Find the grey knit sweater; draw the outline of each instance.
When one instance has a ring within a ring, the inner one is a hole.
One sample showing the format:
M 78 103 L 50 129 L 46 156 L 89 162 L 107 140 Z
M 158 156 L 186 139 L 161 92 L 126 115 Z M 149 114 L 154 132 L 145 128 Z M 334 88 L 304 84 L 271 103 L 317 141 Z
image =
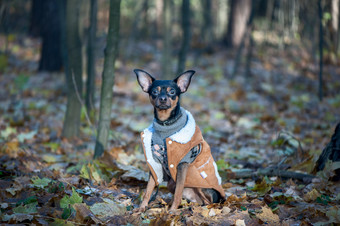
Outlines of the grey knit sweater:
M 181 108 L 181 115 L 173 124 L 169 125 L 163 125 L 159 124 L 156 120 L 153 121 L 153 125 L 154 131 L 152 135 L 152 148 L 153 158 L 157 161 L 162 164 L 164 173 L 163 175 L 165 176 L 164 181 L 168 181 L 170 176 L 170 172 L 168 168 L 168 163 L 167 152 L 165 143 L 165 139 L 169 137 L 175 133 L 179 131 L 186 125 L 187 121 L 187 115 L 184 108 Z M 199 153 L 200 153 L 201 149 L 200 145 L 192 149 L 179 163 L 192 163 L 196 158 Z

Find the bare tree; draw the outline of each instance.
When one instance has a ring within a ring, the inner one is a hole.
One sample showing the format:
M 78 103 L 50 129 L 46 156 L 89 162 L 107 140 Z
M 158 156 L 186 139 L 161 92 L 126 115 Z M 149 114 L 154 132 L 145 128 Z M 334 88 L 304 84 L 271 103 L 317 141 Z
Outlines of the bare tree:
M 162 64 L 161 62 L 162 68 L 162 75 L 166 78 L 170 78 L 171 76 L 171 65 L 172 67 L 171 60 L 171 10 L 171 1 L 167 0 L 163 0 L 163 43 L 162 60 Z
M 183 32 L 181 49 L 180 49 L 178 57 L 178 63 L 177 74 L 181 73 L 185 70 L 185 66 L 187 53 L 190 47 L 191 32 L 190 21 L 190 0 L 182 0 L 182 30 Z
M 67 97 L 67 107 L 64 122 L 62 135 L 66 137 L 73 137 L 79 135 L 80 122 L 80 118 L 82 103 L 81 105 L 82 89 L 82 68 L 81 41 L 79 33 L 79 11 L 82 0 L 73 0 L 71 1 L 67 1 L 66 6 L 66 38 L 67 56 L 66 81 L 68 90 Z
M 230 12 L 229 17 L 228 28 L 227 33 L 225 39 L 227 46 L 232 47 L 238 47 L 240 44 L 244 33 L 246 32 L 247 22 L 249 19 L 250 14 L 251 10 L 251 0 L 231 0 L 230 3 Z
M 118 54 L 119 31 L 120 15 L 120 8 L 121 0 L 110 0 L 109 26 L 108 31 L 106 48 L 105 51 L 104 68 L 102 76 L 101 96 L 100 105 L 100 111 L 98 131 L 96 143 L 95 148 L 94 158 L 100 157 L 104 152 L 107 147 L 108 136 L 110 128 L 112 100 L 113 95 L 112 91 L 114 83 L 115 73 L 114 67 L 116 58 Z
M 98 5 L 97 0 L 91 0 L 90 11 L 90 22 L 89 35 L 87 51 L 87 75 L 86 90 L 86 94 L 85 101 L 87 110 L 90 114 L 91 110 L 92 112 L 94 100 L 95 84 L 95 47 L 96 36 L 97 26 L 97 15 Z

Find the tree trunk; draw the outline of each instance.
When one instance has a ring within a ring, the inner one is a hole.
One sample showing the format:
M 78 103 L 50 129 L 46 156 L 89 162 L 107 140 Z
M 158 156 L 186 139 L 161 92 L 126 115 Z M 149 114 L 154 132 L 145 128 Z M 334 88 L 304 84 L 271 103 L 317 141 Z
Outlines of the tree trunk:
M 208 0 L 202 0 L 201 2 L 203 9 L 203 24 L 201 32 L 201 36 L 205 45 L 209 47 L 212 43 L 214 40 L 213 26 L 212 11 L 212 1 Z
M 314 169 L 314 173 L 315 173 L 324 169 L 328 161 L 336 162 L 340 162 L 340 123 L 338 123 L 332 136 L 330 141 L 327 145 L 323 150 L 322 153 L 316 163 L 316 165 Z M 338 181 L 340 180 L 340 169 L 336 169 L 335 172 L 335 177 L 329 179 L 333 180 Z
M 81 47 L 82 47 L 79 34 L 79 12 L 80 8 L 81 0 L 69 0 L 66 4 L 66 41 L 68 62 L 68 66 L 66 69 L 66 80 L 68 89 L 67 100 L 67 106 L 62 134 L 65 137 L 74 137 L 79 135 L 80 121 L 81 108 L 82 86 L 82 62 Z
M 29 30 L 29 34 L 34 37 L 39 37 L 41 34 L 41 25 L 44 20 L 43 19 L 44 9 L 44 5 L 45 1 L 43 0 L 32 0 L 31 12 L 30 25 Z
M 318 3 L 319 22 L 319 57 L 320 55 L 319 64 L 319 100 L 322 101 L 323 97 L 323 76 L 323 42 L 323 27 L 322 22 L 323 12 L 321 2 L 321 0 L 319 0 Z
M 190 0 L 182 0 L 182 29 L 183 33 L 181 49 L 180 48 L 178 59 L 178 63 L 177 74 L 184 72 L 185 68 L 186 59 L 187 53 L 190 47 L 191 32 L 190 19 L 191 18 L 190 11 Z
M 246 77 L 250 77 L 250 70 L 252 54 L 253 46 L 254 42 L 252 37 L 253 27 L 253 21 L 254 11 L 252 1 L 251 3 L 251 13 L 247 22 L 246 29 L 238 46 L 234 62 L 234 67 L 231 76 L 233 78 L 235 77 L 238 71 L 239 67 L 241 63 L 241 58 L 244 47 L 247 40 L 248 40 L 249 45 L 248 46 L 248 51 L 246 59 Z
M 142 8 L 143 20 L 143 24 L 141 28 L 141 31 L 143 35 L 144 39 L 149 37 L 149 30 L 148 17 L 149 1 L 150 0 L 144 0 Z
M 163 1 L 161 0 L 157 0 L 155 1 L 156 19 L 154 21 L 154 29 L 153 34 L 152 34 L 154 38 L 158 38 L 159 37 L 159 33 L 162 32 L 163 18 Z
M 171 74 L 171 65 L 172 67 L 171 58 L 171 8 L 171 2 L 168 0 L 163 0 L 163 41 L 162 62 L 162 74 L 163 78 L 167 79 L 171 79 L 172 75 Z
M 229 47 L 237 47 L 240 45 L 243 35 L 244 34 L 246 30 L 247 22 L 249 18 L 251 10 L 251 0 L 231 0 L 230 3 L 230 12 L 229 17 L 228 28 L 227 33 L 225 39 L 226 45 Z
M 87 110 L 90 114 L 92 112 L 94 100 L 95 84 L 95 49 L 97 25 L 97 13 L 98 7 L 97 0 L 91 0 L 90 11 L 90 23 L 89 34 L 87 52 L 87 73 L 86 94 L 86 101 L 85 101 Z
M 60 5 L 57 0 L 44 0 L 42 6 L 38 9 L 43 10 L 41 20 L 38 25 L 35 29 L 40 25 L 40 32 L 42 39 L 42 43 L 41 56 L 39 64 L 39 71 L 59 71 L 63 66 L 62 62 L 61 47 L 61 18 L 60 14 L 61 12 Z M 32 25 L 30 29 L 33 29 Z
M 115 74 L 114 73 L 114 66 L 116 58 L 118 54 L 119 31 L 120 15 L 120 6 L 121 0 L 110 0 L 109 28 L 107 38 L 107 43 L 105 51 L 104 68 L 102 76 L 101 98 L 100 107 L 99 125 L 95 149 L 94 158 L 101 157 L 107 147 L 107 144 L 111 121 L 110 116 L 111 116 L 112 98 L 113 93 L 112 92 L 114 81 Z
M 338 44 L 339 40 L 338 38 L 339 30 L 338 32 L 339 22 L 339 5 L 340 0 L 332 0 L 332 14 L 331 12 L 332 18 L 332 37 L 333 47 L 335 55 L 337 56 L 338 48 Z

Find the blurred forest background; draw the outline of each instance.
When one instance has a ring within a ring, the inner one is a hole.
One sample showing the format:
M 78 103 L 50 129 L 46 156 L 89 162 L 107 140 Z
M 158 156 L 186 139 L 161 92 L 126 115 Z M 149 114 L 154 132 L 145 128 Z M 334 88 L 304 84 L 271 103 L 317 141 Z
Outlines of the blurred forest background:
M 336 180 L 339 174 L 340 127 L 331 139 L 335 127 L 340 120 L 340 41 L 339 0 L 93 0 L 0 0 L 0 221 L 8 223 L 64 224 L 109 223 L 120 225 L 157 223 L 194 224 L 268 224 L 274 225 L 340 223 L 340 195 Z M 188 92 L 182 98 L 183 107 L 192 112 L 212 150 L 219 169 L 228 198 L 224 204 L 201 207 L 183 201 L 180 213 L 169 215 L 164 212 L 171 197 L 162 185 L 160 195 L 145 214 L 128 212 L 138 206 L 148 177 L 147 167 L 141 150 L 139 134 L 153 120 L 153 110 L 147 95 L 141 91 L 132 72 L 136 68 L 144 69 L 159 79 L 172 79 L 185 70 L 197 70 Z M 327 145 L 321 162 L 316 163 L 322 151 Z

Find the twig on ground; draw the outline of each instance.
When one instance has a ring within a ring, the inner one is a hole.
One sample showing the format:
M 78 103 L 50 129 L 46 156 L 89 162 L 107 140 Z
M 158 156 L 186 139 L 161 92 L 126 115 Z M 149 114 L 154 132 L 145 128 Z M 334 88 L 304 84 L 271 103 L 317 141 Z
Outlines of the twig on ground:
M 227 177 L 236 179 L 243 178 L 247 178 L 261 175 L 262 176 L 276 176 L 284 178 L 288 178 L 297 179 L 306 182 L 311 182 L 313 178 L 317 178 L 313 175 L 307 174 L 290 171 L 282 170 L 274 168 L 262 168 L 264 169 L 259 169 L 255 171 L 251 169 L 247 169 L 235 170 L 232 171 L 227 173 Z
M 80 102 L 82 109 L 85 106 L 83 100 L 82 102 L 82 98 L 80 96 L 76 83 L 73 71 L 72 69 L 72 80 L 76 93 L 79 103 Z M 96 133 L 96 129 L 93 124 L 92 124 L 88 115 L 87 111 L 83 111 L 85 112 L 85 116 L 88 123 L 91 128 L 92 128 L 94 136 Z

